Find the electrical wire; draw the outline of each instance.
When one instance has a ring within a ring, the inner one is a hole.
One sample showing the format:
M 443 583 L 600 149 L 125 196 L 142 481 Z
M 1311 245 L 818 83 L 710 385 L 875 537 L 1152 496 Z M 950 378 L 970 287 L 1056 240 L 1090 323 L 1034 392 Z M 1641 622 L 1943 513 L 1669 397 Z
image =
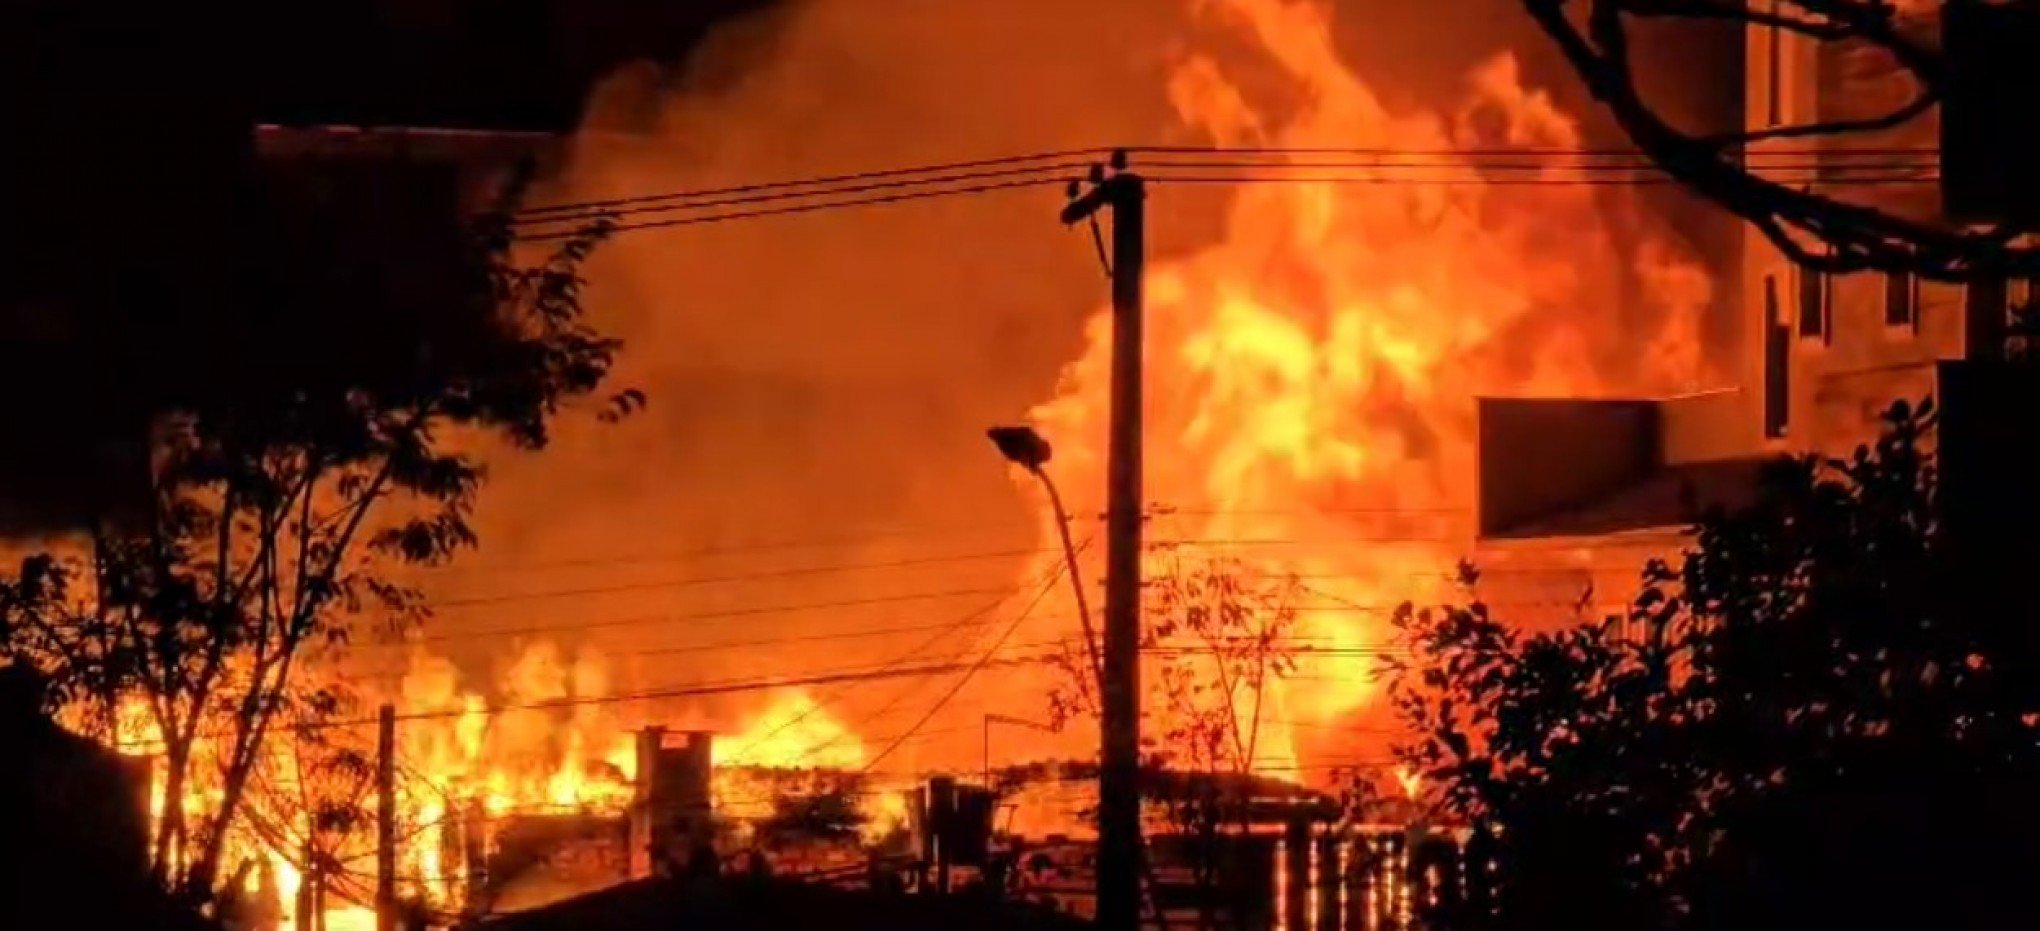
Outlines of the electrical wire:
M 773 580 L 886 569 L 910 568 L 961 562 L 1017 558 L 1051 551 L 1044 549 L 1025 549 L 856 564 L 839 564 L 716 576 L 704 576 L 600 586 L 520 592 L 427 601 L 424 606 L 435 609 L 459 608 L 519 601 L 537 600 L 639 591 L 683 588 L 748 581 Z
M 914 648 L 901 654 L 894 660 L 894 664 L 900 664 L 919 656 L 949 633 L 977 622 L 1023 587 L 1016 587 L 955 622 L 945 625 L 942 632 L 925 640 Z M 838 691 L 814 703 L 808 708 L 742 747 L 733 755 L 732 759 L 740 759 L 752 749 L 805 720 L 841 698 L 846 692 Z
M 846 734 L 863 731 L 868 724 L 889 714 L 930 680 L 919 680 L 900 690 L 877 711 L 826 740 L 804 751 L 797 759 L 804 760 L 839 741 Z M 1067 570 L 1067 562 L 1057 562 L 1039 583 L 1044 588 L 1022 613 L 1007 629 L 1007 635 L 1021 622 L 1041 598 Z M 958 660 L 965 654 L 973 650 L 977 641 L 974 637 L 949 656 L 952 661 Z M 1087 539 L 1075 547 L 1076 555 L 1081 556 L 1089 547 L 1093 540 Z
M 674 699 L 925 676 L 939 676 L 972 668 L 972 663 L 946 662 L 894 669 L 886 665 L 827 668 L 774 677 L 747 677 L 693 681 L 606 696 L 572 696 L 493 706 L 480 710 L 490 716 L 519 711 L 540 711 Z M 473 709 L 402 712 L 393 716 L 396 722 L 455 719 L 478 713 Z M 368 726 L 378 723 L 379 718 L 367 717 L 300 725 L 298 731 L 317 731 Z M 982 665 L 1017 666 L 1046 663 L 1055 657 L 1045 655 L 1002 657 Z M 200 738 L 215 738 L 232 732 L 224 729 L 209 729 L 195 735 Z M 153 746 L 162 742 L 158 740 L 122 742 L 123 747 Z
M 615 232 L 723 222 L 990 192 L 1069 181 L 1067 177 L 1032 175 L 1084 168 L 1085 164 L 1054 161 L 1057 156 L 1095 154 L 1103 150 L 1075 151 L 901 168 L 799 181 L 787 181 L 549 205 L 518 214 L 517 224 L 602 222 Z M 1179 170 L 1372 168 L 1380 171 L 1437 168 L 1471 171 L 1550 171 L 1550 164 L 1494 161 L 1498 158 L 1640 157 L 1634 150 L 1549 149 L 1421 150 L 1315 148 L 1136 147 L 1122 150 L 1132 156 L 1147 154 L 1173 156 L 1173 160 L 1132 163 L 1158 181 L 1207 184 L 1308 183 L 1427 185 L 1652 185 L 1681 183 L 1670 177 L 1635 177 L 1662 172 L 1646 160 L 1631 165 L 1586 163 L 1563 166 L 1574 172 L 1618 172 L 1618 177 L 1536 178 L 1282 177 L 1242 175 L 1203 176 L 1172 174 Z M 1830 174 L 1888 169 L 1934 170 L 1934 161 L 1850 163 L 1817 150 L 1762 150 L 1743 160 L 1754 169 L 1807 174 L 1800 178 L 1773 178 L 1782 182 L 1848 186 L 1930 184 L 1939 179 L 1926 176 L 1835 178 Z M 1297 162 L 1297 155 L 1375 155 L 1374 162 Z M 729 207 L 741 209 L 623 223 L 620 218 L 651 213 L 712 210 Z M 582 229 L 527 232 L 518 237 L 536 242 L 581 236 Z M 1925 155 L 1925 150 L 1847 150 L 1850 157 Z M 1462 161 L 1430 164 L 1379 160 L 1383 157 L 1412 158 L 1426 155 L 1451 156 Z M 1806 155 L 1822 160 L 1764 164 L 1767 159 Z M 1273 162 L 1238 161 L 1255 156 L 1281 158 Z M 960 182 L 995 178 L 1007 180 L 957 186 Z M 949 174 L 967 166 L 991 169 Z M 776 206 L 759 206 L 796 200 L 808 202 Z
M 1424 148 L 1355 147 L 1291 147 L 1192 145 L 1140 145 L 1119 149 L 1130 154 L 1263 155 L 1274 156 L 1321 155 L 1389 155 L 1487 157 L 1542 157 L 1563 156 L 1648 158 L 1647 152 L 1633 147 L 1576 147 L 1534 146 Z M 1939 150 L 1933 147 L 1854 147 L 1783 146 L 1776 148 L 1766 147 L 1750 154 L 1755 156 L 1798 155 L 1923 155 L 1938 156 Z
M 974 663 L 970 665 L 946 693 L 934 703 L 907 733 L 908 736 L 922 727 L 980 671 L 992 662 L 993 658 L 1018 627 L 1042 601 L 1063 573 L 1057 570 L 1047 581 L 1024 608 L 1000 635 L 991 648 Z M 900 746 L 904 739 L 905 734 L 901 739 L 896 739 L 883 750 L 868 761 L 862 771 L 867 773 Z
M 1093 148 L 1054 150 L 1044 152 L 851 173 L 792 180 L 745 184 L 735 186 L 536 206 L 517 211 L 518 216 L 544 215 L 562 212 L 576 212 L 594 208 L 619 207 L 659 200 L 716 197 L 790 187 L 815 187 L 901 177 L 911 175 L 957 171 L 1040 161 L 1058 161 L 1082 157 L 1102 158 L 1112 153 L 1110 148 Z
M 629 651 L 619 655 L 641 657 L 677 655 L 792 644 L 877 638 L 902 633 L 937 631 L 945 633 L 955 632 L 960 622 L 946 621 L 929 624 L 910 625 L 809 635 L 804 635 Z M 963 622 L 964 627 L 993 623 L 982 619 Z
M 1038 547 L 908 558 L 878 562 L 827 564 L 679 580 L 661 584 L 684 585 L 736 582 L 853 572 L 1029 556 L 1060 551 L 1054 548 Z M 512 563 L 481 564 L 431 569 L 432 577 L 456 576 L 464 574 L 522 574 L 551 569 L 604 568 L 640 565 L 665 565 L 692 561 L 704 555 L 711 556 L 737 552 L 725 550 L 662 556 L 626 556 Z
M 1150 176 L 1148 180 L 1160 184 L 1236 185 L 1274 183 L 1342 184 L 1411 187 L 1496 186 L 1649 187 L 1676 186 L 1683 183 L 1671 178 L 1534 179 L 1423 179 L 1339 176 L 1329 177 L 1164 175 Z M 932 198 L 978 194 L 1063 183 L 1066 179 L 1044 178 L 932 191 L 922 191 L 878 197 L 795 205 L 768 209 L 744 210 L 651 221 L 613 224 L 606 229 L 609 234 L 747 220 L 832 210 L 895 204 Z M 1938 183 L 1938 177 L 1828 179 L 1810 177 L 1773 179 L 1781 183 L 1860 187 L 1906 187 Z M 561 241 L 579 235 L 578 231 L 540 233 L 518 237 L 527 242 Z
M 1264 161 L 1213 159 L 1166 161 L 1142 161 L 1132 166 L 1145 174 L 1155 170 L 1186 169 L 1255 169 L 1316 170 L 1339 169 L 1406 170 L 1412 169 L 1481 172 L 1595 172 L 1614 174 L 1659 174 L 1663 170 L 1648 162 L 1632 164 L 1558 163 L 1546 161 L 1501 162 L 1357 160 L 1298 160 Z M 1932 171 L 1939 167 L 1937 162 L 1919 161 L 1834 162 L 1768 163 L 1750 166 L 1759 171 L 1816 173 L 1874 171 Z
M 1053 163 L 1038 166 L 959 173 L 831 187 L 819 191 L 779 190 L 723 198 L 687 199 L 672 203 L 661 203 L 648 199 L 637 205 L 585 213 L 571 213 L 513 221 L 513 224 L 585 223 L 634 216 L 654 215 L 685 210 L 701 210 L 762 204 L 827 196 L 863 195 L 875 192 L 999 179 L 1031 178 L 1046 172 L 1073 172 L 1077 174 L 1062 174 L 1051 180 L 1069 181 L 1089 167 L 1084 163 Z
M 648 554 L 627 554 L 529 562 L 465 564 L 430 570 L 434 576 L 468 573 L 519 572 L 541 569 L 686 562 L 707 558 L 748 556 L 780 551 L 869 546 L 896 539 L 965 536 L 995 529 L 1032 530 L 1036 522 L 975 522 L 899 526 L 859 536 L 775 540 Z M 1446 516 L 1472 513 L 1466 504 L 1429 507 L 1402 507 L 1184 508 L 1163 505 L 1150 508 L 1150 516 L 1156 519 L 1182 515 L 1213 516 L 1268 516 L 1291 515 L 1347 516 Z M 990 558 L 1001 555 L 1031 555 L 1060 551 L 1058 547 L 929 557 L 930 561 Z M 1103 507 L 1073 507 L 1073 521 L 1103 521 Z M 718 577 L 717 581 L 769 577 L 771 572 Z M 889 563 L 845 564 L 842 570 L 889 567 Z
M 1201 184 L 1224 185 L 1257 184 L 1315 184 L 1455 187 L 1651 187 L 1684 185 L 1679 179 L 1664 177 L 1629 178 L 1430 178 L 1420 179 L 1368 176 L 1179 175 L 1146 175 L 1148 182 L 1156 184 Z M 1939 177 L 1894 177 L 1877 178 L 1823 179 L 1814 178 L 1776 179 L 1783 183 L 1804 183 L 1824 186 L 1885 187 L 1919 186 L 1939 183 Z
M 792 757 L 796 764 L 810 759 L 850 734 L 863 731 L 866 725 L 888 714 L 930 679 L 919 679 L 899 691 L 876 712 L 838 730 L 836 734 L 801 750 Z M 748 744 L 739 752 L 739 756 L 847 696 L 848 689 L 832 692 L 826 699 L 813 703 L 810 707 Z M 971 640 L 949 655 L 949 660 L 953 663 L 970 650 L 975 641 Z M 918 651 L 910 651 L 910 655 L 918 655 Z M 927 645 L 932 645 L 933 637 Z
M 566 624 L 535 625 L 443 634 L 415 638 L 405 643 L 427 643 L 595 629 L 690 622 L 799 613 L 840 608 L 895 604 L 997 593 L 1002 589 L 986 588 L 969 588 L 854 599 L 677 614 L 652 615 L 582 621 Z
M 1548 168 L 1553 158 L 1626 159 L 1630 164 L 1590 163 L 1578 166 L 1595 170 L 1653 171 L 1657 167 L 1644 151 L 1631 148 L 1516 147 L 1476 148 L 1157 146 L 1071 149 L 785 180 L 542 205 L 517 211 L 516 222 L 554 222 L 619 215 L 646 204 L 674 210 L 670 202 L 694 202 L 697 207 L 747 203 L 736 196 L 775 192 L 775 200 L 942 183 L 945 178 L 978 178 L 1048 170 L 1085 170 L 1113 152 L 1126 155 L 1132 168 L 1212 167 L 1230 164 L 1223 159 L 1248 159 L 1237 164 L 1254 167 L 1311 167 L 1386 168 L 1435 167 L 1512 170 Z M 1767 170 L 1862 170 L 1872 165 L 1899 168 L 1937 168 L 1939 151 L 1932 148 L 1801 148 L 1760 149 L 1743 155 L 1743 164 Z M 1342 161 L 1302 162 L 1299 157 L 1348 156 Z M 1879 158 L 1887 161 L 1867 163 L 1848 161 L 1855 158 Z M 871 182 L 883 182 L 888 188 L 873 188 Z M 1496 160 L 1535 159 L 1528 163 Z M 1775 162 L 1779 158 L 1814 160 Z
M 974 195 L 1032 187 L 1067 184 L 1068 178 L 1045 177 L 983 184 L 951 189 L 910 192 L 882 196 L 760 209 L 742 210 L 698 216 L 616 224 L 608 227 L 606 232 L 613 233 L 709 224 L 776 216 L 796 215 L 821 211 L 894 204 L 939 197 Z M 520 235 L 515 238 L 525 242 L 551 242 L 576 238 L 582 234 L 579 230 Z

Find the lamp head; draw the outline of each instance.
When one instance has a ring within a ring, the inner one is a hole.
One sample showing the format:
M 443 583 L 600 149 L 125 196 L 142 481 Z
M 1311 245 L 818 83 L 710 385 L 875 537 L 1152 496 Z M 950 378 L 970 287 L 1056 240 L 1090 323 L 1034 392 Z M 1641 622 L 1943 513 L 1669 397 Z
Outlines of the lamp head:
M 989 429 L 987 435 L 1006 459 L 1032 472 L 1038 472 L 1052 457 L 1052 446 L 1032 428 L 1027 426 L 1003 426 Z

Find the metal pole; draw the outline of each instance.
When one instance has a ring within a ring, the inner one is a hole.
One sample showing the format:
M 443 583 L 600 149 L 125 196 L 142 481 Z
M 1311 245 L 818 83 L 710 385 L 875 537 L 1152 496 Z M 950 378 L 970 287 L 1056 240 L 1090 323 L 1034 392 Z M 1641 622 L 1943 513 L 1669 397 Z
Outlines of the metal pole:
M 1101 694 L 1101 762 L 1098 867 L 1098 926 L 1109 931 L 1130 931 L 1138 926 L 1141 864 L 1139 769 L 1139 608 L 1143 495 L 1142 488 L 1142 320 L 1144 260 L 1144 182 L 1138 175 L 1123 170 L 1103 179 L 1063 210 L 1066 224 L 1091 218 L 1101 206 L 1112 210 L 1112 334 L 1106 578 Z
M 396 924 L 396 808 L 394 770 L 395 716 L 394 705 L 385 703 L 380 707 L 378 715 L 378 747 L 376 778 L 378 805 L 375 907 L 378 931 L 394 931 Z
M 1077 553 L 1069 529 L 1070 518 L 1055 485 L 1044 469 L 1034 469 L 1034 473 L 1040 481 L 1049 497 L 1056 521 L 1075 600 L 1095 687 L 1102 687 L 1103 666 L 1089 608 L 1088 598 L 1082 581 Z
M 1108 177 L 1099 170 L 1089 191 L 1072 188 L 1073 199 L 1060 214 L 1066 225 L 1088 220 L 1105 206 L 1112 210 L 1112 344 L 1107 503 L 1107 551 L 1101 694 L 1101 762 L 1097 883 L 1097 926 L 1108 931 L 1132 931 L 1138 927 L 1142 868 L 1139 775 L 1139 636 L 1142 533 L 1142 357 L 1145 187 L 1142 177 L 1125 170 L 1123 155 L 1114 155 L 1116 172 Z

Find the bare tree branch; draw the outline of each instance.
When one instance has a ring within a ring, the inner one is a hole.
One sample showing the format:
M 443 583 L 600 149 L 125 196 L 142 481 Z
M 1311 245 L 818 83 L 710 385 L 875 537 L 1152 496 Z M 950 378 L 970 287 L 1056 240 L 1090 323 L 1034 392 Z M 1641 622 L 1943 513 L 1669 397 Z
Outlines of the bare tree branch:
M 1786 139 L 1874 132 L 1895 128 L 1918 118 L 1939 104 L 1938 97 L 1921 91 L 1906 104 L 1878 117 L 1796 124 L 1759 130 L 1724 133 L 1701 137 L 1698 141 L 1717 148 L 1738 145 L 1745 145 Z
M 1839 273 L 1867 270 L 1914 273 L 1934 280 L 1957 281 L 2012 275 L 2040 276 L 2040 248 L 2012 243 L 2027 230 L 2005 226 L 1970 230 L 1907 217 L 1881 207 L 1844 200 L 1835 193 L 1800 189 L 1766 177 L 1742 158 L 1741 145 L 1791 138 L 1827 138 L 1890 129 L 1927 115 L 1942 100 L 1947 84 L 1948 63 L 1939 49 L 1909 33 L 1886 0 L 1781 0 L 1772 11 L 1729 0 L 1523 0 L 1525 8 L 1644 156 L 1679 183 L 1751 223 L 1792 262 L 1815 271 Z M 1698 135 L 1682 132 L 1648 103 L 1639 88 L 1630 52 L 1629 20 L 1665 17 L 1720 20 L 1775 27 L 1825 43 L 1858 41 L 1883 52 L 1918 83 L 1918 90 L 1907 103 L 1883 115 L 1865 119 L 1825 121 L 1754 131 Z

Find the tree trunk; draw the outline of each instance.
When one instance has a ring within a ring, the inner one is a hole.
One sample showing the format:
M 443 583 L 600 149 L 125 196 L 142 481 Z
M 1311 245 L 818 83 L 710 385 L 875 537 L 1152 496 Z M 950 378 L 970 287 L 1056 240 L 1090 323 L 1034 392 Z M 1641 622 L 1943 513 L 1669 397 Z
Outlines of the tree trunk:
M 229 828 L 243 799 L 246 783 L 252 771 L 255 754 L 261 743 L 261 721 L 250 725 L 257 731 L 252 736 L 253 746 L 233 761 L 223 776 L 221 798 L 214 816 L 214 828 L 207 834 L 201 856 L 193 863 L 188 875 L 195 890 L 208 895 L 213 891 Z
M 315 844 L 312 838 L 315 828 L 308 827 L 307 835 L 301 847 L 299 871 L 300 881 L 296 896 L 294 911 L 294 931 L 314 931 L 315 926 L 313 918 L 316 902 L 315 888 L 322 882 L 320 862 Z
M 165 764 L 163 809 L 157 825 L 152 855 L 152 870 L 159 885 L 168 888 L 181 879 L 177 874 L 177 862 L 181 857 L 186 831 L 184 801 L 190 754 L 190 744 L 166 738 L 164 760 Z

